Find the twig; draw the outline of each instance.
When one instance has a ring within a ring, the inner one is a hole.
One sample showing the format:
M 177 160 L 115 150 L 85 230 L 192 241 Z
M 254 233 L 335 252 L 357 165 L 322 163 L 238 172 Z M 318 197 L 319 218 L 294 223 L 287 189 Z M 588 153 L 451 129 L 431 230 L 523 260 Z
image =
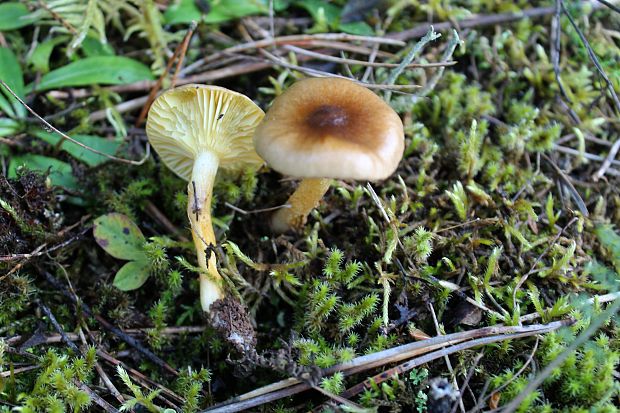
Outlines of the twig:
M 39 256 L 44 255 L 67 246 L 74 242 L 86 233 L 92 229 L 92 226 L 88 226 L 74 236 L 58 244 L 46 249 L 47 243 L 42 244 L 29 253 L 18 254 L 4 255 L 0 256 L 0 262 L 5 262 L 19 260 L 28 260 Z M 76 224 L 81 224 L 81 221 Z M 0 276 L 0 280 L 2 279 Z
M 453 409 L 452 407 L 451 413 L 455 413 L 458 407 L 463 405 L 462 399 L 463 399 L 465 389 L 468 388 L 469 383 L 480 361 L 484 355 L 482 351 L 478 353 L 472 364 L 464 381 L 462 386 L 461 386 L 463 390 L 459 391 L 459 402 L 454 404 Z M 536 342 L 538 344 L 538 337 Z
M 150 155 L 150 146 L 147 142 L 146 149 L 146 155 L 139 161 L 130 160 L 113 156 L 90 147 L 74 139 L 57 129 L 33 110 L 0 78 L 0 84 L 6 88 L 10 93 L 16 99 L 34 116 L 48 128 L 58 134 L 65 139 L 89 151 L 105 157 L 111 160 L 133 165 L 142 165 L 147 160 Z
M 482 15 L 464 19 L 446 22 L 434 23 L 425 23 L 411 29 L 387 34 L 386 37 L 391 39 L 406 40 L 423 36 L 432 25 L 436 31 L 442 31 L 450 29 L 464 30 L 472 28 L 504 24 L 526 19 L 532 19 L 552 15 L 554 12 L 554 7 L 540 7 L 527 9 L 517 12 L 512 12 Z M 582 3 L 589 4 L 594 11 L 604 7 L 593 0 Z
M 502 335 L 494 335 L 472 340 L 459 344 L 447 347 L 413 359 L 374 376 L 343 392 L 340 396 L 347 397 L 352 397 L 367 388 L 371 387 L 372 383 L 379 384 L 387 380 L 397 374 L 401 374 L 421 365 L 456 352 L 475 347 L 502 341 L 516 339 L 549 332 L 553 331 L 565 326 L 572 324 L 574 320 L 565 320 L 562 322 L 551 323 L 534 330 L 524 332 Z
M 581 213 L 586 217 L 588 217 L 589 213 L 585 204 L 583 200 L 578 192 L 573 185 L 570 179 L 555 163 L 550 157 L 543 153 L 541 155 L 552 167 L 561 180 L 563 181 L 568 188 L 572 196 L 572 197 Z
M 175 376 L 179 375 L 178 371 L 173 368 L 163 360 L 146 348 L 137 340 L 113 325 L 99 315 L 93 312 L 88 305 L 80 301 L 66 290 L 66 288 L 52 275 L 45 270 L 44 274 L 48 282 L 54 286 L 60 292 L 81 308 L 86 314 L 95 318 L 105 328 L 126 343 L 137 350 L 154 363 Z
M 517 292 L 525 282 L 528 279 L 529 275 L 533 274 L 537 265 L 542 259 L 550 250 L 554 246 L 557 241 L 568 228 L 577 221 L 578 221 L 578 217 L 573 217 L 567 224 L 558 231 L 556 235 L 553 239 L 545 249 L 534 261 L 531 266 L 529 271 L 521 277 L 514 288 L 513 293 L 513 308 L 518 308 L 517 301 Z
M 596 55 L 584 34 L 578 27 L 569 11 L 566 8 L 562 0 L 557 0 L 560 4 L 562 10 L 567 17 L 571 25 L 577 33 L 584 47 L 587 49 L 590 59 L 605 82 L 607 89 L 611 96 L 616 108 L 616 114 L 620 115 L 620 100 L 614 89 L 613 84 L 602 67 Z
M 280 209 L 285 208 L 289 208 L 292 206 L 289 204 L 285 204 L 266 208 L 250 210 L 245 210 L 238 207 L 227 202 L 225 202 L 225 206 L 231 209 L 244 215 L 254 214 L 261 213 L 269 212 Z
M 593 175 L 593 179 L 595 182 L 604 176 L 611 166 L 617 154 L 620 149 L 620 137 L 614 143 L 610 149 L 609 153 L 605 158 L 602 165 L 598 171 Z
M 166 387 L 152 380 L 148 377 L 139 371 L 130 367 L 121 361 L 115 358 L 109 354 L 99 349 L 97 351 L 97 355 L 105 361 L 116 367 L 120 365 L 124 369 L 130 374 L 139 380 L 144 387 L 150 390 L 152 390 L 143 383 L 146 383 L 159 389 L 169 397 L 177 402 L 182 404 L 185 403 L 185 399 Z M 169 403 L 171 402 L 162 397 L 162 399 Z
M 147 100 L 135 123 L 135 127 L 140 127 L 144 121 L 150 107 L 161 87 L 164 79 L 169 73 L 175 60 L 179 57 L 179 61 L 172 79 L 171 88 L 174 87 L 179 70 L 182 63 L 190 40 L 196 27 L 196 22 L 192 22 L 181 44 L 178 45 L 172 57 L 169 59 L 165 69 L 160 76 L 153 87 L 152 87 Z
M 454 370 L 450 361 L 450 359 L 447 354 L 445 357 L 444 355 L 444 360 L 452 378 L 453 383 L 455 390 L 461 392 L 456 379 L 456 375 L 454 374 Z M 441 335 L 441 330 L 439 324 L 433 305 L 429 301 L 428 307 L 430 311 L 437 335 Z M 461 398 L 459 401 L 458 405 L 463 413 L 465 412 L 465 408 Z M 455 408 L 456 411 L 456 405 Z
M 614 11 L 618 13 L 620 13 L 620 7 L 617 6 L 608 1 L 604 0 L 596 0 L 598 1 L 606 6 L 610 8 Z
M 453 333 L 399 346 L 378 352 L 358 357 L 348 362 L 333 366 L 322 371 L 322 375 L 330 375 L 341 370 L 346 375 L 354 374 L 384 365 L 405 360 L 417 355 L 426 353 L 448 345 L 456 345 L 463 342 L 474 343 L 471 347 L 485 343 L 475 341 L 483 337 L 490 338 L 495 337 L 497 341 L 552 331 L 573 322 L 572 319 L 553 322 L 545 325 L 519 326 L 505 326 L 489 327 L 457 333 Z M 228 401 L 212 407 L 203 412 L 215 413 L 235 412 L 257 406 L 302 392 L 311 388 L 310 384 L 304 383 L 295 378 L 288 378 L 234 398 Z M 440 353 L 437 357 L 442 357 L 449 353 Z
M 372 67 L 381 67 L 396 68 L 401 64 L 393 63 L 372 62 L 370 61 L 350 59 L 333 56 L 324 53 L 320 53 L 293 46 L 286 46 L 286 49 L 296 53 L 323 60 L 342 64 L 357 65 Z M 441 61 L 443 62 L 423 63 L 410 63 L 405 66 L 407 68 L 428 68 L 452 66 L 456 64 L 456 61 Z
M 394 69 L 390 73 L 384 85 L 394 85 L 398 77 L 409 64 L 417 57 L 427 44 L 441 37 L 441 34 L 436 33 L 432 25 L 431 25 L 428 31 L 423 38 L 415 44 L 407 54 L 400 64 Z M 391 97 L 391 92 L 387 91 L 385 95 L 385 100 L 389 102 Z
M 76 344 L 68 338 L 64 330 L 60 325 L 51 311 L 46 305 L 41 302 L 38 302 L 38 305 L 48 318 L 54 328 L 60 335 L 65 343 L 77 354 L 82 354 Z
M 509 403 L 500 410 L 504 413 L 509 413 L 514 411 L 518 408 L 522 401 L 544 382 L 544 380 L 570 356 L 571 356 L 576 349 L 583 344 L 611 317 L 616 314 L 620 307 L 620 300 L 617 300 L 602 313 L 592 320 L 588 328 L 584 331 L 552 361 L 533 379 L 529 380 L 528 385 Z
M 81 390 L 85 392 L 93 399 L 95 403 L 108 413 L 118 413 L 119 411 L 106 401 L 102 398 L 88 386 L 82 382 L 78 380 L 73 380 L 74 384 Z
M 308 74 L 308 75 L 318 77 L 331 77 L 342 78 L 350 80 L 363 86 L 372 89 L 395 90 L 407 90 L 421 87 L 418 85 L 404 85 L 382 84 L 376 84 L 363 82 L 358 80 L 335 74 L 310 68 L 292 64 L 281 58 L 261 48 L 260 52 L 271 61 L 275 64 L 282 67 Z

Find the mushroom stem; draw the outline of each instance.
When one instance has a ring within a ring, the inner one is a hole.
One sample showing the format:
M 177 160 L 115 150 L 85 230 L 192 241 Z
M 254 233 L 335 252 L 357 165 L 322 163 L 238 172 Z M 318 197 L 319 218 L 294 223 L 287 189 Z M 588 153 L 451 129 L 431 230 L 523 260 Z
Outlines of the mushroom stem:
M 283 233 L 291 229 L 297 229 L 303 227 L 307 221 L 307 216 L 313 209 L 317 207 L 320 201 L 330 187 L 331 180 L 324 178 L 306 178 L 301 181 L 298 188 L 289 198 L 287 202 L 291 208 L 281 208 L 272 216 L 271 223 L 271 229 L 277 233 Z
M 210 152 L 203 152 L 198 155 L 194 162 L 191 179 L 188 185 L 188 203 L 187 212 L 192 231 L 192 237 L 196 248 L 199 267 L 202 271 L 200 275 L 200 298 L 202 308 L 205 312 L 209 312 L 210 307 L 216 300 L 224 298 L 224 292 L 222 284 L 222 278 L 217 269 L 216 256 L 213 248 L 216 244 L 215 236 L 212 225 L 211 214 L 211 203 L 213 186 L 219 163 L 217 156 Z

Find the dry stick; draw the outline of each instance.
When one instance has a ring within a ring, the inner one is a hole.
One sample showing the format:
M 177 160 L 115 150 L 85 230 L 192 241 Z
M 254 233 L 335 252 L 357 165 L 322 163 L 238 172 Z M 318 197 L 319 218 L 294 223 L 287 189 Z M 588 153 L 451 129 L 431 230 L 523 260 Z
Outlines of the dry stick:
M 457 380 L 450 359 L 447 354 L 444 358 L 445 363 L 452 378 L 453 383 L 455 390 L 461 393 L 461 389 L 459 388 Z M 437 335 L 441 335 L 441 330 L 439 324 L 433 305 L 429 302 L 428 306 L 430 311 Z M 465 408 L 461 397 L 457 404 L 463 413 L 465 413 Z
M 64 295 L 81 308 L 86 314 L 95 318 L 101 325 L 126 343 L 137 350 L 154 363 L 175 376 L 179 375 L 178 371 L 173 368 L 163 360 L 146 348 L 138 341 L 110 323 L 99 315 L 94 313 L 87 304 L 83 303 L 66 290 L 67 289 L 52 275 L 45 270 L 44 274 L 48 282 L 54 286 L 60 293 Z
M 603 79 L 616 107 L 616 113 L 620 116 L 620 99 L 617 95 L 614 89 L 613 84 L 602 67 L 596 55 L 584 34 L 579 28 L 575 22 L 572 16 L 566 8 L 562 0 L 555 0 L 559 2 L 562 10 L 567 17 L 572 26 L 577 33 L 584 47 L 587 49 L 590 59 Z
M 445 346 L 458 344 L 464 341 L 492 336 L 508 336 L 512 334 L 521 334 L 525 333 L 534 334 L 553 330 L 572 323 L 572 320 L 561 320 L 544 325 L 518 326 L 498 326 L 488 327 L 430 338 L 426 340 L 406 344 L 378 352 L 358 357 L 348 362 L 342 363 L 323 370 L 322 375 L 330 375 L 341 370 L 346 375 L 350 375 L 391 363 L 398 362 Z M 249 408 L 298 393 L 307 390 L 311 386 L 295 378 L 289 378 L 268 385 L 214 406 L 203 412 L 234 412 L 238 409 Z
M 615 141 L 608 154 L 605 158 L 602 165 L 598 171 L 593 175 L 593 179 L 596 183 L 610 168 L 615 157 L 620 149 L 620 138 Z
M 576 202 L 577 206 L 580 211 L 585 217 L 589 217 L 589 213 L 585 204 L 583 200 L 580 195 L 575 188 L 570 179 L 555 163 L 550 157 L 543 153 L 540 155 L 549 163 L 560 178 L 564 182 L 568 188 L 574 201 Z
M 477 354 L 477 355 L 472 364 L 464 381 L 462 385 L 463 390 L 459 391 L 459 403 L 455 403 L 450 413 L 456 413 L 457 408 L 463 403 L 462 401 L 464 394 L 466 388 L 468 388 L 470 380 L 472 378 L 476 368 L 485 353 L 481 352 Z M 469 389 L 472 394 L 473 396 L 473 392 Z M 538 344 L 538 337 L 536 342 Z
M 20 254 L 4 255 L 0 256 L 0 262 L 5 262 L 17 260 L 26 260 L 50 253 L 61 248 L 68 246 L 86 233 L 92 229 L 92 226 L 88 226 L 74 236 L 58 244 L 46 249 L 47 243 L 45 243 L 37 247 L 36 249 L 29 253 Z M 83 222 L 80 221 L 76 224 L 80 224 Z M 0 276 L 0 281 L 2 278 Z
M 167 327 L 158 332 L 163 335 L 173 335 L 191 333 L 201 333 L 205 331 L 206 327 L 204 326 L 183 326 L 179 327 Z M 44 344 L 52 344 L 61 342 L 64 339 L 58 334 L 54 334 L 45 336 Z M 124 330 L 125 333 L 131 335 L 142 335 L 146 334 L 150 328 L 145 327 L 143 328 L 133 328 Z M 20 342 L 26 338 L 25 336 L 18 335 L 5 339 L 6 344 L 13 345 Z M 67 338 L 72 341 L 76 341 L 80 340 L 80 335 L 76 333 L 66 333 Z M 103 333 L 99 331 L 90 332 L 94 337 L 99 336 Z
M 517 303 L 517 293 L 518 291 L 528 278 L 529 276 L 535 272 L 535 267 L 549 251 L 566 230 L 574 223 L 579 219 L 577 217 L 573 217 L 564 227 L 560 229 L 556 235 L 546 248 L 535 260 L 531 266 L 529 271 L 519 279 L 513 291 L 513 308 L 518 308 Z
M 386 37 L 391 39 L 406 40 L 423 36 L 432 25 L 436 31 L 442 31 L 450 29 L 456 29 L 461 30 L 473 28 L 509 23 L 528 18 L 534 18 L 552 15 L 555 11 L 554 7 L 542 7 L 538 8 L 532 8 L 517 12 L 511 12 L 494 14 L 480 15 L 466 19 L 437 23 L 426 23 L 404 31 L 386 34 Z M 589 1 L 585 4 L 591 5 L 593 11 L 604 7 L 594 1 Z
M 3 378 L 7 378 L 12 376 L 18 374 L 34 370 L 41 368 L 41 366 L 37 365 L 32 365 L 30 366 L 26 366 L 15 369 L 0 372 L 0 377 Z
M 78 34 L 78 32 L 74 26 L 72 25 L 56 12 L 49 7 L 44 1 L 40 0 L 38 2 L 40 6 L 44 9 L 51 15 L 53 19 L 57 21 L 74 36 Z
M 120 366 L 130 374 L 144 387 L 150 391 L 152 390 L 149 386 L 157 387 L 159 389 L 169 397 L 177 402 L 181 404 L 185 403 L 185 399 L 166 387 L 154 381 L 139 371 L 130 367 L 121 361 L 115 358 L 102 350 L 98 349 L 97 354 L 98 356 L 115 367 Z M 161 393 L 159 397 L 173 407 L 178 408 L 171 401 L 161 396 Z
M 142 165 L 148 158 L 150 154 L 150 146 L 147 142 L 146 149 L 146 155 L 139 161 L 135 161 L 122 158 L 107 154 L 90 147 L 74 139 L 57 129 L 33 110 L 18 96 L 15 93 L 1 78 L 0 80 L 0 84 L 6 88 L 27 110 L 47 127 L 65 139 L 89 151 L 105 157 L 112 160 L 133 165 Z
M 315 52 L 299 47 L 288 45 L 285 48 L 296 53 L 323 60 L 342 64 L 359 65 L 371 67 L 383 67 L 394 68 L 400 65 L 396 63 L 385 63 L 351 59 L 344 58 L 333 56 L 327 54 Z M 457 61 L 447 61 L 445 62 L 421 63 L 410 63 L 405 66 L 407 68 L 427 68 L 451 66 L 455 65 Z
M 109 377 L 102 367 L 97 359 L 94 364 L 96 370 L 105 385 L 113 396 L 122 404 L 126 401 L 121 394 L 109 378 Z M 87 347 L 88 345 L 86 338 L 84 334 L 81 326 L 78 326 L 79 337 L 84 347 Z M 82 318 L 80 318 L 79 322 L 88 332 L 88 328 Z M 90 336 L 90 330 L 89 333 Z
M 177 80 L 179 85 L 191 83 L 203 83 L 255 72 L 271 68 L 272 64 L 262 61 L 258 62 L 244 63 L 231 66 L 202 73 Z M 148 100 L 148 95 L 128 101 L 124 102 L 114 107 L 120 113 L 128 112 L 142 106 Z M 124 92 L 148 90 L 152 85 L 153 81 L 143 81 L 128 85 L 129 86 L 121 91 Z M 106 110 L 101 110 L 92 113 L 89 117 L 89 121 L 93 122 L 106 118 Z M 108 90 L 117 91 L 113 87 Z
M 309 75 L 317 77 L 331 77 L 347 79 L 370 89 L 397 90 L 405 90 L 417 88 L 421 87 L 418 85 L 401 85 L 379 84 L 366 83 L 361 81 L 332 73 L 310 68 L 292 64 L 281 58 L 263 49 L 259 49 L 260 53 L 264 55 L 270 61 L 279 66 L 293 70 L 296 70 Z
M 610 2 L 605 0 L 596 0 L 598 1 L 606 6 L 610 8 L 614 11 L 618 13 L 620 13 L 620 7 L 616 6 Z
M 524 364 L 509 380 L 504 383 L 499 387 L 495 389 L 486 397 L 479 399 L 479 401 L 473 409 L 474 411 L 480 408 L 481 404 L 493 396 L 493 394 L 498 393 L 509 385 L 521 375 L 526 369 L 533 360 L 535 354 L 536 354 L 540 340 L 540 339 L 537 335 L 535 344 L 532 351 Z
M 96 393 L 92 389 L 82 382 L 74 378 L 73 382 L 79 389 L 85 392 L 93 399 L 95 403 L 108 413 L 118 413 L 119 411 Z
M 561 9 L 560 0 L 555 0 L 554 13 L 551 22 L 551 31 L 550 35 L 551 39 L 550 44 L 550 55 L 556 81 L 559 87 L 562 98 L 569 102 L 565 105 L 568 110 L 569 115 L 575 124 L 581 123 L 579 117 L 569 105 L 572 102 L 567 93 L 561 78 L 560 60 L 561 46 L 561 27 L 560 23 Z
M 472 340 L 445 348 L 408 361 L 395 367 L 369 378 L 363 382 L 346 390 L 341 396 L 349 398 L 370 387 L 374 384 L 379 384 L 398 374 L 401 374 L 421 365 L 442 357 L 447 356 L 456 352 L 475 347 L 501 341 L 521 338 L 553 331 L 571 324 L 575 321 L 571 319 L 540 326 L 537 330 L 503 335 L 495 335 Z
M 174 87 L 174 83 L 179 70 L 180 65 L 182 62 L 190 39 L 196 27 L 196 22 L 192 22 L 181 44 L 178 45 L 172 57 L 169 59 L 165 69 L 160 76 L 153 87 L 151 89 L 146 102 L 135 123 L 135 127 L 140 127 L 145 119 L 152 103 L 156 97 L 162 85 L 164 79 L 171 69 L 174 62 L 180 55 L 179 64 L 176 68 L 171 87 Z
M 530 380 L 526 388 L 521 391 L 518 396 L 500 410 L 504 413 L 509 413 L 515 411 L 524 399 L 543 383 L 545 379 L 551 375 L 553 371 L 561 365 L 577 348 L 583 344 L 611 317 L 616 314 L 620 307 L 620 300 L 616 300 L 609 308 L 592 320 L 589 327 L 583 332 L 537 375 L 534 379 Z
M 51 311 L 46 305 L 39 301 L 38 304 L 42 311 L 43 311 L 50 321 L 55 330 L 61 335 L 63 341 L 77 354 L 82 354 L 76 344 L 68 338 L 64 330 L 60 325 Z

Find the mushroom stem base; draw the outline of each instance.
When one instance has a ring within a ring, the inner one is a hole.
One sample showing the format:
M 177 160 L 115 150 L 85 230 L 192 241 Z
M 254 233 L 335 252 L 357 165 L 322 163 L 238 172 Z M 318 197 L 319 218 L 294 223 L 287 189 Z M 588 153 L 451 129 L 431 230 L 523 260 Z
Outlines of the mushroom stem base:
M 289 198 L 287 202 L 291 207 L 279 209 L 272 217 L 271 222 L 271 228 L 274 233 L 283 233 L 292 229 L 298 229 L 304 226 L 308 215 L 313 209 L 317 207 L 320 201 L 330 187 L 331 180 L 324 178 L 306 178 L 301 181 L 298 188 Z

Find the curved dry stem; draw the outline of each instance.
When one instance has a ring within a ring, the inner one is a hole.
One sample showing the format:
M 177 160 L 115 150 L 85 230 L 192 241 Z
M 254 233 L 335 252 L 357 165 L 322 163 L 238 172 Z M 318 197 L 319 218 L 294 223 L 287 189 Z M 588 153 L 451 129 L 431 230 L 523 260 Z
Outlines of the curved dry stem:
M 214 249 L 216 241 L 211 218 L 211 202 L 213 185 L 219 163 L 218 158 L 210 152 L 204 152 L 197 157 L 194 164 L 191 180 L 188 185 L 188 201 L 187 212 L 192 231 L 192 237 L 196 248 L 198 265 L 202 271 L 200 275 L 200 297 L 202 309 L 207 312 L 216 300 L 224 298 L 223 281 L 217 269 L 216 257 Z
M 316 207 L 329 188 L 331 180 L 324 178 L 307 178 L 302 180 L 298 188 L 289 198 L 287 202 L 291 208 L 283 208 L 279 210 L 272 216 L 271 223 L 271 229 L 277 233 L 283 233 L 289 230 L 301 228 L 306 222 L 308 214 Z

